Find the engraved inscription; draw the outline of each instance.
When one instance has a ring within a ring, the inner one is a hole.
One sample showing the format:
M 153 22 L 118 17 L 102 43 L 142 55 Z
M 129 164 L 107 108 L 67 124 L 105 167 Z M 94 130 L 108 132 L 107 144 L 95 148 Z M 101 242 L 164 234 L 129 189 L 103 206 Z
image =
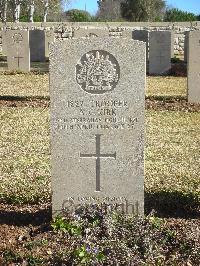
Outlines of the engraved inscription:
M 119 80 L 120 76 L 120 68 L 118 63 L 115 57 L 109 53 L 105 51 L 101 50 L 93 50 L 83 55 L 80 61 L 76 66 L 76 78 L 77 82 L 83 90 L 89 93 L 94 94 L 102 94 L 114 90 Z
M 73 110 L 73 115 L 58 118 L 55 122 L 55 128 L 58 130 L 74 131 L 77 130 L 97 130 L 101 129 L 102 130 L 123 130 L 125 129 L 134 130 L 138 123 L 139 119 L 135 113 L 131 115 L 122 115 L 119 113 L 124 113 L 130 107 L 129 101 L 122 99 L 115 99 L 109 98 L 111 99 L 93 100 L 87 102 L 84 100 L 68 99 L 66 102 L 65 108 Z M 71 113 L 72 111 L 66 112 Z
M 22 34 L 18 33 L 15 33 L 13 36 L 13 38 L 14 42 L 18 44 L 22 42 L 23 41 L 23 37 Z
M 112 154 L 101 154 L 100 149 L 100 140 L 101 134 L 97 134 L 96 136 L 95 134 L 96 140 L 96 153 L 92 154 L 82 154 L 81 152 L 80 157 L 83 158 L 96 158 L 96 191 L 100 192 L 100 158 L 114 158 L 116 161 L 116 152 Z

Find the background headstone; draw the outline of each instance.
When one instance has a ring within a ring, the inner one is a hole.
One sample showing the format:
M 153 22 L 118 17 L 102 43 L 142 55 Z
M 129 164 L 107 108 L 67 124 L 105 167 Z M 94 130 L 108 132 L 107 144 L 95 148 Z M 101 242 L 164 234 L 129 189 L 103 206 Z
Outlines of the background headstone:
M 0 29 L 0 53 L 2 53 L 2 31 Z
M 146 30 L 135 30 L 132 32 L 132 36 L 134 40 L 142 41 L 146 43 L 146 58 L 148 62 L 148 56 L 149 58 L 148 54 L 149 46 L 148 48 L 149 38 L 149 32 Z
M 24 30 L 8 30 L 6 34 L 7 52 L 7 57 L 8 69 L 11 70 L 18 70 L 26 72 L 30 71 L 30 59 L 29 38 L 29 32 Z
M 184 62 L 187 62 L 188 53 L 189 39 L 189 31 L 187 32 L 185 32 L 184 47 Z
M 6 56 L 7 54 L 7 48 L 6 39 L 6 35 L 7 31 L 6 30 L 2 30 L 2 34 L 1 32 L 2 36 L 2 52 L 1 52 L 3 56 Z
M 45 60 L 45 34 L 44 30 L 30 30 L 30 54 L 31 62 L 44 62 Z
M 149 74 L 164 74 L 168 72 L 171 68 L 171 32 L 169 31 L 151 31 L 149 35 Z
M 84 37 L 90 37 L 88 38 L 95 37 L 108 37 L 109 35 L 109 34 L 108 30 L 98 29 L 87 29 L 79 28 L 79 29 L 74 31 L 73 33 L 73 37 L 77 38 Z
M 173 31 L 171 31 L 171 58 L 174 58 L 174 46 L 175 36 L 175 32 Z
M 56 41 L 50 47 L 50 87 L 52 127 L 51 133 L 52 147 L 52 198 L 53 214 L 59 213 L 63 209 L 71 209 L 73 205 L 107 202 L 120 205 L 126 213 L 144 214 L 144 168 L 143 161 L 144 139 L 144 99 L 146 63 L 144 43 L 126 38 L 109 38 L 88 38 L 70 39 L 65 42 Z
M 55 40 L 55 35 L 54 30 L 46 30 L 45 33 L 45 56 L 48 57 L 49 57 L 49 47 L 50 43 L 54 42 Z
M 188 102 L 193 103 L 200 103 L 200 31 L 192 31 L 189 33 L 189 37 L 188 56 Z

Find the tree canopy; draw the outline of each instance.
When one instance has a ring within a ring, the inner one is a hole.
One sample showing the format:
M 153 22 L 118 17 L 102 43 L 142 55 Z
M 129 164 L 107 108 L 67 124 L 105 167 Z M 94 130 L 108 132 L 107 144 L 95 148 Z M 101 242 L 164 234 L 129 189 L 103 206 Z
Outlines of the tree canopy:
M 164 17 L 164 21 L 175 22 L 176 22 L 193 21 L 198 20 L 198 16 L 195 15 L 195 14 L 184 11 L 181 10 L 176 8 L 172 8 L 172 9 L 167 10 Z

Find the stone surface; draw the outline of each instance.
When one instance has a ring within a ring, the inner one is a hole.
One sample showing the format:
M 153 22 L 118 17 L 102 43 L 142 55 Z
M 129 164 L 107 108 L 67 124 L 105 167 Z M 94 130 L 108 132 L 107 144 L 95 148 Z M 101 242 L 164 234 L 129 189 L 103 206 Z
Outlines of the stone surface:
M 6 35 L 7 31 L 6 30 L 2 30 L 2 34 L 1 32 L 2 38 L 2 55 L 5 56 L 7 55 L 7 48 L 6 39 Z
M 109 32 L 108 30 L 98 29 L 85 29 L 81 28 L 79 29 L 74 31 L 73 33 L 73 37 L 77 38 L 84 37 L 107 37 L 109 36 Z
M 45 34 L 44 30 L 30 30 L 30 54 L 31 62 L 44 62 L 45 60 Z
M 29 32 L 24 30 L 7 30 L 6 34 L 7 52 L 7 57 L 8 69 L 11 70 L 18 70 L 26 72 L 30 71 L 30 59 L 29 38 Z
M 200 103 L 200 31 L 192 31 L 189 33 L 189 37 L 188 56 L 188 102 L 193 103 Z
M 55 35 L 54 30 L 45 30 L 45 56 L 48 57 L 49 57 L 49 47 L 50 43 L 54 42 L 55 40 Z
M 189 32 L 185 32 L 184 47 L 184 62 L 187 62 L 188 53 L 189 39 Z
M 174 53 L 175 55 L 174 50 L 175 36 L 175 32 L 173 31 L 171 31 L 171 58 L 174 58 Z
M 135 40 L 142 41 L 146 43 L 146 58 L 148 62 L 148 57 L 149 57 L 148 53 L 149 47 L 148 48 L 149 40 L 149 32 L 146 30 L 134 30 L 132 34 L 133 39 Z
M 149 74 L 164 74 L 168 72 L 170 70 L 171 66 L 171 32 L 169 31 L 151 31 L 149 37 Z
M 52 185 L 52 207 L 54 216 L 64 209 L 72 210 L 77 205 L 105 202 L 119 205 L 119 211 L 126 213 L 144 214 L 144 164 L 143 160 L 144 140 L 144 101 L 146 60 L 144 43 L 126 38 L 109 38 L 87 38 L 71 39 L 64 41 L 57 41 L 50 45 L 50 87 L 51 109 Z

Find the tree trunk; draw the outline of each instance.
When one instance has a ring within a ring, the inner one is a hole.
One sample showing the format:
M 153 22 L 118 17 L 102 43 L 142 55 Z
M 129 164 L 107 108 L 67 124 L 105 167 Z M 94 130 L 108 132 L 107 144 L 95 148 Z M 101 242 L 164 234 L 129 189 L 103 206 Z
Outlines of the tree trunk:
M 20 12 L 21 6 L 20 5 L 20 1 L 16 0 L 15 0 L 15 4 L 14 17 L 14 22 L 18 23 L 19 21 L 20 16 Z
M 35 4 L 34 0 L 31 0 L 30 9 L 30 15 L 29 20 L 30 22 L 34 22 L 34 18 Z
M 4 0 L 4 4 L 3 17 L 3 22 L 6 23 L 7 19 L 7 0 Z
M 43 21 L 46 22 L 47 20 L 48 10 L 49 4 L 49 0 L 44 0 L 44 14 Z

